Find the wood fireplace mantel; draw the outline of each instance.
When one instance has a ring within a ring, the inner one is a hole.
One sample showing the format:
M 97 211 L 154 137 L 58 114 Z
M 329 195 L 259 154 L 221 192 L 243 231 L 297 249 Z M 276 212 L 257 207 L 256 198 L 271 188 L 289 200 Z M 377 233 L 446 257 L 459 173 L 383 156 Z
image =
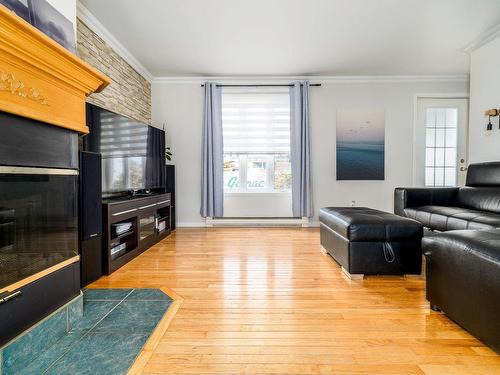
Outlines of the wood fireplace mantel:
M 110 79 L 12 12 L 0 4 L 0 111 L 2 111 L 37 120 L 85 134 L 89 131 L 85 122 L 85 97 L 93 92 L 99 92 L 110 83 Z

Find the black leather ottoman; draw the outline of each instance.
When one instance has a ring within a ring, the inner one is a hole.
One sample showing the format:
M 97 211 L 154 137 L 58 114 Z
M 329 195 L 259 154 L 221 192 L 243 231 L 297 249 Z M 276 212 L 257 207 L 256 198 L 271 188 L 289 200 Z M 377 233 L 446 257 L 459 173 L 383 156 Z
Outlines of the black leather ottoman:
M 361 207 L 329 207 L 321 209 L 319 215 L 321 244 L 326 250 L 342 267 L 343 272 L 352 278 L 358 278 L 364 275 L 387 275 L 420 274 L 422 265 L 421 241 L 423 236 L 423 226 L 417 221 L 377 210 Z

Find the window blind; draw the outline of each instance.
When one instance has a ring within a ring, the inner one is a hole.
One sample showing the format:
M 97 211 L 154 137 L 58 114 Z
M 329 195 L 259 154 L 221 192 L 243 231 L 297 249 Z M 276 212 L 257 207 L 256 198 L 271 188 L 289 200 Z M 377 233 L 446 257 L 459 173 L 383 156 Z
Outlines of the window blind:
M 243 90 L 228 88 L 223 91 L 222 100 L 222 116 L 224 153 L 290 153 L 290 99 L 288 89 L 259 90 L 255 89 L 247 89 Z

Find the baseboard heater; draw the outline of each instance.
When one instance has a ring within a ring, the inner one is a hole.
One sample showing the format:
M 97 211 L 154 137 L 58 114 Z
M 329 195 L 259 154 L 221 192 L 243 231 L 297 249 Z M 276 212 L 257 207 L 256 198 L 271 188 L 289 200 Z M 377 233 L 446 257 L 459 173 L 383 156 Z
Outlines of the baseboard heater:
M 273 217 L 234 217 L 212 218 L 208 217 L 206 220 L 206 226 L 209 227 L 309 227 L 310 223 L 308 218 L 295 218 Z

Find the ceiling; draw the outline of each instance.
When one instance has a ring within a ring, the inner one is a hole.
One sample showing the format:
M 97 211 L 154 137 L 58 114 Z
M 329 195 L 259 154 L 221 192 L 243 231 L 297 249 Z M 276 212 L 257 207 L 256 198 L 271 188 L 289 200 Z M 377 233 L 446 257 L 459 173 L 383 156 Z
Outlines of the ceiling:
M 463 47 L 500 22 L 500 0 L 140 0 L 82 0 L 83 4 L 154 77 L 171 76 L 285 76 L 310 75 L 424 75 L 461 74 L 469 72 L 469 59 Z

